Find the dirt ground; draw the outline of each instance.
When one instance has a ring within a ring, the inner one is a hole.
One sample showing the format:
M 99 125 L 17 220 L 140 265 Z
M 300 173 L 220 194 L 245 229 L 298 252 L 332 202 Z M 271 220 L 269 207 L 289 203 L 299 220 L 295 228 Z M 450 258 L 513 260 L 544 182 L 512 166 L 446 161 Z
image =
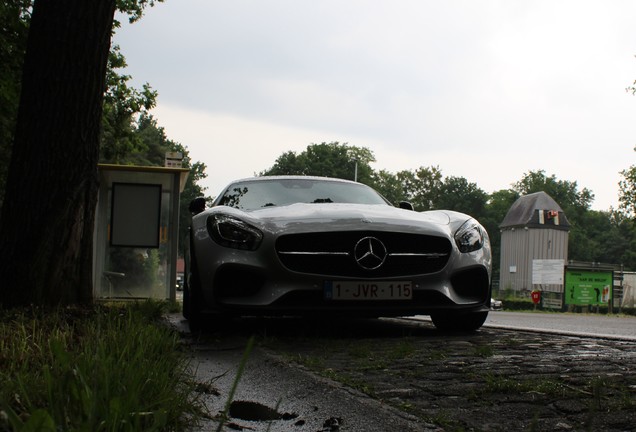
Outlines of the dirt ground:
M 211 332 L 191 341 L 193 349 L 201 353 L 208 347 L 231 345 L 256 335 L 255 357 L 277 367 L 280 372 L 277 377 L 264 379 L 236 397 L 235 418 L 229 417 L 229 427 L 240 430 L 367 431 L 371 428 L 360 420 L 373 414 L 330 408 L 319 412 L 318 421 L 310 422 L 311 412 L 304 412 L 295 401 L 264 401 L 253 392 L 271 392 L 299 373 L 317 378 L 311 386 L 316 397 L 331 398 L 330 387 L 344 389 L 375 412 L 385 411 L 386 416 L 373 420 L 374 430 L 469 431 L 636 431 L 636 342 L 549 335 L 484 328 L 474 334 L 444 334 L 436 331 L 430 323 L 388 320 L 336 321 L 243 320 L 228 330 Z M 289 419 L 278 423 L 269 422 L 266 429 L 260 429 L 263 418 L 246 418 L 250 415 L 265 416 L 248 403 L 258 400 L 258 407 L 266 406 Z M 229 385 L 211 381 L 217 401 L 227 400 Z M 252 382 L 264 376 L 253 362 L 248 368 L 256 368 Z M 302 395 L 287 392 L 288 399 L 306 397 Z M 381 425 L 394 419 L 398 423 Z M 314 387 L 325 386 L 324 392 Z

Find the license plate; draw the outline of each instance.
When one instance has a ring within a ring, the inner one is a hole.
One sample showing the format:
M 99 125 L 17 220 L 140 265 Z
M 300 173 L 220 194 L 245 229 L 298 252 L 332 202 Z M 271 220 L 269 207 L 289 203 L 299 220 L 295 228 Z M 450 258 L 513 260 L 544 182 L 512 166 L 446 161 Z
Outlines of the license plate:
M 325 281 L 325 298 L 329 300 L 362 300 L 366 301 L 377 300 L 408 300 L 412 299 L 413 292 L 412 287 L 412 282 L 408 281 L 375 281 L 371 282 L 367 281 Z

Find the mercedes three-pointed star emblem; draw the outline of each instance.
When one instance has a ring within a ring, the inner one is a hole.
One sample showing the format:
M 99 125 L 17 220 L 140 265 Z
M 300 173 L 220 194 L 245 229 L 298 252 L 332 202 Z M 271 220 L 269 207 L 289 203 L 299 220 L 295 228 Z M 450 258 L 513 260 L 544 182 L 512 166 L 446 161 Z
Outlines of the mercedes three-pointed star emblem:
M 387 251 L 385 246 L 379 239 L 369 236 L 361 239 L 357 242 L 354 248 L 354 257 L 358 265 L 365 270 L 374 270 L 380 267 L 385 262 L 387 255 Z

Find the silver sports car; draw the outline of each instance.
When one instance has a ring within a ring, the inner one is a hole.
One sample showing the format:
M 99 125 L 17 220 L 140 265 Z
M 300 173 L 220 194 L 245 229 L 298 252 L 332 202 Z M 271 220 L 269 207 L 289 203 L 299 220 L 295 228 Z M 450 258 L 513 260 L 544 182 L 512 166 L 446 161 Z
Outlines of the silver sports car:
M 364 317 L 428 315 L 439 330 L 475 331 L 484 323 L 491 305 L 491 252 L 487 232 L 476 220 L 462 213 L 441 210 L 417 212 L 406 202 L 395 208 L 372 188 L 356 182 L 329 178 L 298 176 L 252 177 L 233 182 L 216 199 L 210 209 L 191 207 L 196 214 L 192 219 L 186 284 L 184 288 L 184 314 L 193 329 L 199 328 L 206 318 L 237 316 L 285 316 L 332 315 Z

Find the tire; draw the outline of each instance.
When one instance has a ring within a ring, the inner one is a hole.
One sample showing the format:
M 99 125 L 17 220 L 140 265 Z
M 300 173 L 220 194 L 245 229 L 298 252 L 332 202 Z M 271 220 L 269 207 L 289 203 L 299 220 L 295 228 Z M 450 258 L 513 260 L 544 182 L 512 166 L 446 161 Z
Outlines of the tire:
M 464 332 L 472 332 L 478 330 L 483 325 L 486 320 L 488 315 L 488 311 L 484 311 L 482 312 L 463 313 L 452 312 L 448 312 L 431 315 L 431 319 L 436 328 L 441 331 Z
M 190 315 L 191 304 L 190 293 L 189 282 L 188 284 L 187 280 L 190 276 L 186 276 L 185 278 L 183 287 L 182 314 L 185 319 L 189 319 Z
M 198 268 L 191 244 L 186 259 L 186 277 L 184 282 L 183 305 L 183 316 L 187 319 L 191 333 L 199 333 L 203 327 L 202 323 L 203 319 L 201 311 L 203 296 L 201 290 Z
M 188 243 L 188 247 L 185 248 L 184 255 L 185 268 L 184 270 L 183 293 L 182 315 L 185 319 L 189 319 L 190 315 L 191 308 L 192 302 L 190 297 L 191 287 L 190 289 L 191 271 L 191 255 L 190 251 L 191 247 Z

